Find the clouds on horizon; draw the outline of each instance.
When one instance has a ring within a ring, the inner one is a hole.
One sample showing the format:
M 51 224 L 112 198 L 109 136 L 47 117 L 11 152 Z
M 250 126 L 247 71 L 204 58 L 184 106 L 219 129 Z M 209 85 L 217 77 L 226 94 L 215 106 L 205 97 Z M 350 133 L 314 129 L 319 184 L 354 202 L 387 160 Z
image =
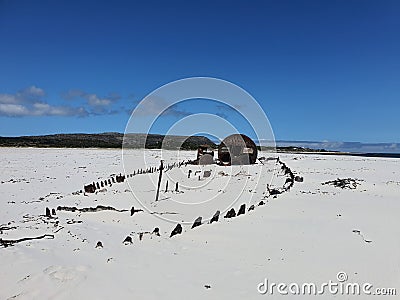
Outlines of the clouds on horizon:
M 46 95 L 44 90 L 35 86 L 30 86 L 30 87 L 23 89 L 14 94 L 0 94 L 0 116 L 14 117 L 35 116 L 85 116 L 89 114 L 84 107 L 75 107 L 64 105 L 52 105 L 43 100 Z
M 116 93 L 112 93 L 105 97 L 100 97 L 96 94 L 92 93 L 88 93 L 82 90 L 77 89 L 73 89 L 68 91 L 62 95 L 63 99 L 70 101 L 82 99 L 85 101 L 85 105 L 89 106 L 89 111 L 93 114 L 97 115 L 108 114 L 118 113 L 117 110 L 112 109 L 112 105 L 116 103 L 117 101 L 121 99 L 120 95 Z
M 54 104 L 46 100 L 47 94 L 44 90 L 36 86 L 31 86 L 20 90 L 13 94 L 0 93 L 0 117 L 54 116 L 77 117 L 83 117 L 104 115 L 125 114 L 130 115 L 135 110 L 137 115 L 146 116 L 171 117 L 182 118 L 193 114 L 193 113 L 186 103 L 181 107 L 180 103 L 169 106 L 165 99 L 159 97 L 153 98 L 143 102 L 131 99 L 132 95 L 127 96 L 131 103 L 128 107 L 125 103 L 120 103 L 122 97 L 116 93 L 110 93 L 106 96 L 102 97 L 94 93 L 90 93 L 80 89 L 72 89 L 60 94 L 59 104 Z M 212 112 L 221 117 L 226 119 L 230 113 L 234 112 L 235 108 L 216 104 Z M 168 107 L 164 111 L 160 111 L 160 107 Z
M 47 102 L 43 99 L 46 95 L 46 92 L 42 89 L 33 85 L 27 88 L 20 90 L 14 94 L 0 94 L 0 116 L 13 117 L 40 116 L 69 116 L 86 117 L 90 115 L 105 115 L 118 113 L 119 109 L 114 109 L 113 106 L 121 97 L 117 94 L 111 94 L 106 97 L 100 97 L 94 93 L 90 93 L 80 90 L 71 90 L 61 96 L 68 100 L 84 99 L 84 103 L 80 103 L 74 105 L 72 101 L 63 105 L 54 105 Z
M 285 147 L 301 147 L 315 149 L 323 149 L 331 151 L 336 151 L 358 153 L 400 153 L 400 143 L 372 143 L 350 142 L 340 142 L 320 141 L 322 142 L 314 141 L 281 141 L 276 141 L 276 146 Z M 273 146 L 273 143 L 270 141 L 261 140 L 259 143 L 264 146 Z
M 32 101 L 37 101 L 42 97 L 46 96 L 45 91 L 35 86 L 30 86 L 30 87 L 20 90 L 17 93 L 13 94 L 0 94 L 0 103 L 3 104 L 15 104 L 15 105 Z
M 168 101 L 160 97 L 153 96 L 151 97 L 146 97 L 146 100 L 141 102 L 137 102 L 134 110 L 129 110 L 129 114 L 135 111 L 135 114 L 139 116 L 170 116 L 182 118 L 191 115 L 192 113 L 185 110 L 180 107 L 178 103 L 173 105 L 169 105 Z M 164 107 L 168 107 L 164 110 L 160 110 Z

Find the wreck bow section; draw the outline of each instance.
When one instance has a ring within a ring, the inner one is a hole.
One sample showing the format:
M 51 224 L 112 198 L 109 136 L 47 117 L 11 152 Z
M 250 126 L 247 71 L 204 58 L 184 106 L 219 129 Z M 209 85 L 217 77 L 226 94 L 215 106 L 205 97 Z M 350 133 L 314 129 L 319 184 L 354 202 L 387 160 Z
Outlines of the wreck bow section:
M 221 143 L 218 148 L 218 155 L 219 161 L 221 165 L 241 165 L 254 164 L 256 161 L 258 152 L 257 151 L 257 147 L 253 140 L 252 140 L 247 136 L 243 134 L 234 134 L 225 138 Z

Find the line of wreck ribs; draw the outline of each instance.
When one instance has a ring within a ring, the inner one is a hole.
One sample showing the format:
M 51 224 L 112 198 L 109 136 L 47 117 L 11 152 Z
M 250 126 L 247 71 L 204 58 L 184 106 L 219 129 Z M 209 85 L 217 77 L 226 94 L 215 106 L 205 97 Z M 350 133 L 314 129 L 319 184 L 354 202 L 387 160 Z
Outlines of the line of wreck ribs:
M 124 209 L 120 210 L 110 206 L 97 205 L 99 206 L 93 207 L 79 208 L 75 207 L 59 206 L 57 208 L 58 211 L 64 211 L 77 212 L 75 211 L 82 212 L 91 212 L 108 211 L 127 212 L 130 210 Z
M 26 241 L 34 240 L 43 239 L 47 238 L 54 239 L 54 235 L 50 234 L 45 234 L 40 236 L 34 237 L 28 237 L 12 240 L 7 240 L 0 238 L 0 246 L 2 246 L 5 248 L 11 246 L 15 245 L 14 244 Z
M 82 208 L 63 206 L 58 206 L 57 211 L 84 212 L 114 211 L 121 212 L 127 212 L 130 210 L 124 209 L 117 209 L 111 206 L 99 205 L 95 207 L 86 207 Z M 286 166 L 286 164 L 282 162 L 277 157 L 277 163 L 281 164 L 281 169 L 285 175 L 289 175 L 283 187 L 283 191 L 279 191 L 279 193 L 290 190 L 295 181 L 303 182 L 303 178 L 301 176 L 301 180 L 296 180 L 294 175 L 290 168 Z M 54 239 L 54 235 L 50 234 L 45 234 L 37 237 L 29 237 L 13 240 L 5 240 L 0 238 L 0 246 L 7 247 L 12 246 L 17 243 L 25 241 L 43 239 L 47 238 Z M 233 218 L 246 213 L 246 205 L 242 203 L 237 214 L 233 207 L 228 211 L 224 218 Z M 182 233 L 182 226 L 178 224 L 171 233 L 170 237 Z M 128 177 L 145 172 L 153 172 L 157 171 L 157 168 L 150 168 L 146 171 L 141 170 L 132 174 L 126 175 Z M 202 225 L 202 217 L 200 215 L 194 222 L 191 229 Z M 209 223 L 218 222 L 221 211 L 217 211 L 214 215 Z M 166 166 L 167 170 L 177 166 L 181 166 L 190 163 L 190 161 L 186 162 Z M 115 180 L 118 182 L 122 182 L 125 180 L 126 176 L 121 174 L 116 176 Z M 134 212 L 144 211 L 140 209 L 135 210 L 133 206 L 130 211 L 132 216 Z M 255 206 L 251 205 L 247 211 L 255 210 Z M 49 208 L 46 208 L 46 214 L 51 217 Z M 2 225 L 1 230 L 14 229 L 3 226 Z M 261 200 L 257 206 L 265 205 L 264 201 Z M 275 194 L 270 190 L 269 190 L 271 196 Z M 326 184 L 330 184 L 335 181 L 323 183 Z M 156 234 L 159 234 L 159 229 L 157 228 Z M 93 183 L 95 187 L 97 186 Z M 285 185 L 289 183 L 286 187 Z
M 102 188 L 106 186 L 112 186 L 113 183 L 122 183 L 128 178 L 132 177 L 136 175 L 153 173 L 158 171 L 160 169 L 157 167 L 150 167 L 146 169 L 142 169 L 134 170 L 132 173 L 124 175 L 120 174 L 112 177 L 103 181 L 97 182 L 93 182 L 90 184 L 84 185 L 84 192 L 87 193 L 94 193 Z M 193 164 L 194 160 L 188 160 L 186 161 L 179 162 L 177 163 L 169 164 L 164 167 L 166 171 L 171 170 L 173 168 L 177 167 L 186 166 L 189 164 Z

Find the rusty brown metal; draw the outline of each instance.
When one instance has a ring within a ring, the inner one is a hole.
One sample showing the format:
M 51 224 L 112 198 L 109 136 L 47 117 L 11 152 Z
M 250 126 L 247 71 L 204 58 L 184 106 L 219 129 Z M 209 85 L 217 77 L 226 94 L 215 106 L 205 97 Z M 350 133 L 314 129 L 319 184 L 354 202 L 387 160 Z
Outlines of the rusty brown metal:
M 213 164 L 214 162 L 214 152 L 212 148 L 208 145 L 200 145 L 198 148 L 197 154 L 197 158 L 196 163 L 200 165 L 206 165 Z
M 218 153 L 219 163 L 222 165 L 242 165 L 253 164 L 256 162 L 258 153 L 256 144 L 247 136 L 243 134 L 234 134 L 225 138 L 221 143 L 218 148 Z

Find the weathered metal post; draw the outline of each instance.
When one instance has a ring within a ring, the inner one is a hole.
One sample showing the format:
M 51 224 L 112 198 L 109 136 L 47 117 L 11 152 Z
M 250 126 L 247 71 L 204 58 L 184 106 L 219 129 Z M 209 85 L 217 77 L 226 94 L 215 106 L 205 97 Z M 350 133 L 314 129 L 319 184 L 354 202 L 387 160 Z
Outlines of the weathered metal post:
M 163 160 L 161 160 L 160 165 L 159 172 L 160 170 L 159 176 L 157 190 L 155 201 L 158 201 L 160 187 L 162 178 L 163 164 Z

